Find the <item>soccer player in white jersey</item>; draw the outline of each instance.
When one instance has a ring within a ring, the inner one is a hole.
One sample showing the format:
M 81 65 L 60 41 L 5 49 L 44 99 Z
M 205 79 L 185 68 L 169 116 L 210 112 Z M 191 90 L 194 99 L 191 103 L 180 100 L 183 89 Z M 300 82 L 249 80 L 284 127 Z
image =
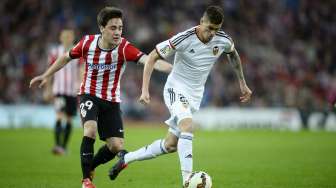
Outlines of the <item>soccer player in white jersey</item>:
M 39 82 L 39 87 L 42 87 L 53 74 L 63 67 L 72 59 L 83 58 L 85 63 L 85 71 L 79 94 L 80 102 L 79 101 L 80 113 L 84 130 L 84 134 L 80 148 L 81 166 L 83 175 L 82 184 L 82 188 L 96 188 L 92 181 L 92 174 L 94 170 L 98 165 L 103 164 L 113 159 L 118 154 L 123 155 L 124 132 L 120 109 L 120 79 L 125 69 L 126 63 L 130 61 L 144 64 L 148 57 L 124 38 L 121 37 L 123 28 L 122 12 L 120 9 L 112 7 L 105 7 L 98 13 L 97 20 L 101 34 L 91 35 L 86 35 L 68 52 L 59 57 L 53 65 L 46 70 L 43 74 L 32 79 L 30 83 L 30 87 Z M 173 66 L 165 61 L 159 60 L 155 69 L 165 72 L 170 72 Z M 98 152 L 94 156 L 94 144 L 97 130 L 101 140 L 103 140 L 107 143 L 101 147 Z
M 193 169 L 192 141 L 193 137 L 192 116 L 199 109 L 203 94 L 205 82 L 212 67 L 221 55 L 226 55 L 231 63 L 238 77 L 240 87 L 242 95 L 240 98 L 241 102 L 245 102 L 249 101 L 252 93 L 245 82 L 241 62 L 232 40 L 227 34 L 220 30 L 223 22 L 223 12 L 221 8 L 217 6 L 209 6 L 204 13 L 199 25 L 180 33 L 165 41 L 158 44 L 155 49 L 150 54 L 144 69 L 143 78 L 142 93 L 139 101 L 144 104 L 150 103 L 149 87 L 150 77 L 156 60 L 162 58 L 164 59 L 175 53 L 173 69 L 168 77 L 163 91 L 164 99 L 166 105 L 170 111 L 171 117 L 165 122 L 169 127 L 168 133 L 165 139 L 160 139 L 155 141 L 151 144 L 124 155 L 120 159 L 110 170 L 110 178 L 115 179 L 119 172 L 123 169 L 130 163 L 134 161 L 139 161 L 154 158 L 160 155 L 177 151 L 180 161 L 183 184 Z
M 57 155 L 61 155 L 65 153 L 69 139 L 72 129 L 72 124 L 73 118 L 76 114 L 77 110 L 77 94 L 79 89 L 80 75 L 80 62 L 77 58 L 69 62 L 64 68 L 57 72 L 51 80 L 46 85 L 44 94 L 44 98 L 47 100 L 53 99 L 56 112 L 56 120 L 54 129 L 55 145 L 51 152 Z M 61 44 L 51 49 L 48 55 L 48 62 L 51 66 L 59 56 L 61 56 L 72 48 L 74 43 L 74 31 L 71 29 L 63 29 L 60 34 L 60 40 Z

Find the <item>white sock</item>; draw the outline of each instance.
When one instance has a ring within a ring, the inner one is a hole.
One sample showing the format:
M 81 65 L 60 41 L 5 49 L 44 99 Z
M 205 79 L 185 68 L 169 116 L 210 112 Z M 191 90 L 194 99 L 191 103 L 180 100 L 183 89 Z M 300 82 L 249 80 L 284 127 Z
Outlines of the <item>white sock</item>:
M 183 180 L 183 184 L 187 179 L 190 174 L 191 174 L 193 166 L 192 145 L 193 134 L 191 133 L 186 132 L 182 132 L 180 135 L 178 142 L 177 149 L 180 161 L 181 171 Z
M 126 164 L 128 164 L 132 162 L 137 161 L 145 160 L 154 158 L 160 155 L 168 153 L 164 145 L 164 140 L 162 139 L 154 141 L 152 144 L 141 148 L 133 152 L 130 152 L 125 155 L 124 159 Z

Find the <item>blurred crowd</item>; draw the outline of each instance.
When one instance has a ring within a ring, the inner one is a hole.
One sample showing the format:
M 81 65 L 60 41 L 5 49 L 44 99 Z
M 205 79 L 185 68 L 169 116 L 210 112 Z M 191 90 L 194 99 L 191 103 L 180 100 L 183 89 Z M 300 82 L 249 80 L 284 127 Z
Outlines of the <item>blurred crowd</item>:
M 49 48 L 57 43 L 60 30 L 65 27 L 75 28 L 78 41 L 83 34 L 93 34 L 99 32 L 96 22 L 96 15 L 101 8 L 107 5 L 116 6 L 124 10 L 124 36 L 144 52 L 149 53 L 157 43 L 179 32 L 198 24 L 206 5 L 219 5 L 223 7 L 225 14 L 223 30 L 232 37 L 239 52 L 243 63 L 246 79 L 248 84 L 254 93 L 252 100 L 247 106 L 258 107 L 296 107 L 304 114 L 308 114 L 313 111 L 326 112 L 332 108 L 336 100 L 336 48 L 332 45 L 336 38 L 336 1 L 296 0 L 260 0 L 256 1 L 244 0 L 173 0 L 167 1 L 145 0 L 110 1 L 68 0 L 1 0 L 0 8 L 0 103 L 5 104 L 30 103 L 44 103 L 41 90 L 35 89 L 28 89 L 28 83 L 32 77 L 42 72 L 47 66 L 47 53 Z M 122 81 L 122 95 L 124 112 L 131 118 L 162 119 L 167 115 L 162 98 L 162 89 L 167 75 L 160 73 L 155 73 L 152 82 L 151 91 L 152 103 L 148 109 L 135 102 L 140 94 L 142 71 L 141 66 L 130 63 Z M 234 73 L 227 60 L 223 57 L 222 62 L 216 64 L 208 80 L 202 106 L 216 106 L 220 107 L 241 105 L 239 101 L 240 89 Z

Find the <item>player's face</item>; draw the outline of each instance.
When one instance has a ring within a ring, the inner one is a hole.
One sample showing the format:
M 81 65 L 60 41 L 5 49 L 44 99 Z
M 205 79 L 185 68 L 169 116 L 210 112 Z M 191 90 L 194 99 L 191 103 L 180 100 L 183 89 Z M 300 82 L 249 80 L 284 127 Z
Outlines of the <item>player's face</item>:
M 107 43 L 114 45 L 118 45 L 120 43 L 121 39 L 122 32 L 123 26 L 122 19 L 120 18 L 111 18 L 107 23 L 105 27 L 102 27 L 101 25 L 100 29 L 103 37 L 103 39 L 107 41 Z
M 69 46 L 73 45 L 74 39 L 74 31 L 72 30 L 63 30 L 61 33 L 60 37 L 60 41 L 61 41 L 63 45 L 68 46 Z
M 215 35 L 220 29 L 222 25 L 223 24 L 214 24 L 212 23 L 207 19 L 202 18 L 201 21 L 201 33 L 202 37 L 204 40 L 204 42 L 209 42 Z

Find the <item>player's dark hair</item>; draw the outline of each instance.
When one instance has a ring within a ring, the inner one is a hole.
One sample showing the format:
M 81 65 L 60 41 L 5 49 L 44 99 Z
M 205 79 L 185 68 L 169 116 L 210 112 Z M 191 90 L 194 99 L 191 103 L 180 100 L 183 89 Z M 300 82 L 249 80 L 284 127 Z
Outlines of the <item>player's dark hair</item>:
M 101 26 L 105 27 L 108 21 L 113 18 L 121 18 L 122 20 L 122 15 L 123 13 L 121 9 L 114 7 L 109 7 L 109 6 L 104 8 L 98 13 L 97 18 L 97 22 L 99 26 Z
M 208 18 L 210 22 L 210 23 L 215 24 L 221 24 L 223 22 L 224 16 L 223 9 L 221 7 L 217 6 L 209 6 L 204 13 L 204 16 Z

